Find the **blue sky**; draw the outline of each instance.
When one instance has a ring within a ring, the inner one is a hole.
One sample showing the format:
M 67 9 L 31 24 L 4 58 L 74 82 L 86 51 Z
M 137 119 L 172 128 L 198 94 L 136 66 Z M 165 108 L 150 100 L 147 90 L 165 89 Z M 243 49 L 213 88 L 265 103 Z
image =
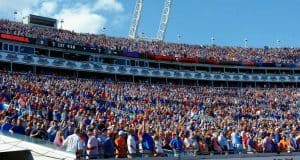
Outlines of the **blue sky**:
M 245 37 L 248 41 L 248 46 L 255 47 L 260 47 L 267 46 L 276 47 L 276 40 L 280 40 L 280 45 L 288 47 L 300 47 L 300 0 L 200 0 L 173 0 L 169 24 L 166 32 L 165 41 L 177 42 L 177 34 L 181 35 L 180 42 L 185 43 L 206 45 L 211 43 L 210 37 L 214 36 L 216 45 L 237 46 L 243 46 Z M 31 13 L 52 17 L 59 19 L 64 19 L 63 28 L 83 32 L 97 33 L 104 32 L 100 28 L 106 27 L 105 33 L 109 35 L 121 37 L 127 37 L 134 7 L 135 5 L 135 0 L 37 0 L 0 0 L 0 18 L 13 19 L 12 12 L 18 10 L 17 20 L 21 20 L 21 16 Z M 144 6 L 139 28 L 138 33 L 144 32 L 146 36 L 152 37 L 156 34 L 159 24 L 161 11 L 163 4 L 163 0 L 144 0 Z

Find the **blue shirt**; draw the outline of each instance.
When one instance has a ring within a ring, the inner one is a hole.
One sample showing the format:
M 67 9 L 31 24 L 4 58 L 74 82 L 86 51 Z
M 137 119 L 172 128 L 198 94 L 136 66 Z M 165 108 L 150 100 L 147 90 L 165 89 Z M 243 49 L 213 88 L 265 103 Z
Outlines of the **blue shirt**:
M 174 138 L 172 138 L 170 142 L 171 147 L 174 149 L 181 151 L 182 149 L 182 142 L 180 138 L 176 137 Z
M 6 123 L 3 125 L 2 126 L 1 130 L 4 131 L 8 131 L 13 127 L 10 123 Z
M 114 155 L 114 145 L 113 147 L 114 143 L 112 139 L 113 138 L 107 137 L 104 142 L 103 145 L 103 150 L 105 155 L 109 155 L 110 156 Z
M 15 133 L 21 134 L 25 135 L 25 128 L 22 126 L 14 126 L 10 129 Z
M 275 139 L 275 143 L 279 143 L 280 139 L 281 141 L 280 134 L 279 133 L 275 133 L 274 135 Z
M 234 132 L 232 136 L 232 143 L 235 144 L 241 144 L 241 142 L 240 137 L 238 133 Z
M 154 141 L 152 137 L 147 133 L 143 133 L 142 136 L 142 148 L 146 150 L 149 150 L 154 151 Z
M 50 142 L 54 142 L 56 135 L 56 130 L 54 130 L 49 133 L 49 138 Z

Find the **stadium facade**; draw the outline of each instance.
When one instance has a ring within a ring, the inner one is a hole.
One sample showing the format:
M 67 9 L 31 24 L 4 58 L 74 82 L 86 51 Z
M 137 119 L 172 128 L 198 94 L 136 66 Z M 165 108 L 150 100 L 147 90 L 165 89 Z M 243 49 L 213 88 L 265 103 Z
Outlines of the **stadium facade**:
M 213 60 L 207 60 L 191 58 L 176 58 L 169 56 L 147 54 L 141 54 L 137 52 L 129 52 L 120 48 L 95 48 L 58 42 L 44 39 L 37 39 L 33 38 L 16 36 L 2 33 L 0 42 L 1 56 L 1 65 L 5 66 L 6 70 L 10 72 L 24 70 L 33 73 L 39 73 L 44 70 L 55 69 L 63 71 L 66 70 L 75 77 L 83 77 L 87 75 L 86 73 L 94 73 L 91 75 L 99 75 L 103 74 L 115 80 L 122 80 L 123 77 L 126 81 L 138 82 L 140 81 L 152 83 L 161 83 L 165 84 L 172 83 L 180 84 L 205 85 L 216 87 L 244 87 L 248 86 L 257 87 L 269 87 L 273 86 L 280 87 L 290 86 L 295 87 L 299 87 L 300 77 L 300 68 L 292 65 L 284 65 L 273 63 L 265 63 L 261 64 L 233 62 L 227 61 L 218 62 Z

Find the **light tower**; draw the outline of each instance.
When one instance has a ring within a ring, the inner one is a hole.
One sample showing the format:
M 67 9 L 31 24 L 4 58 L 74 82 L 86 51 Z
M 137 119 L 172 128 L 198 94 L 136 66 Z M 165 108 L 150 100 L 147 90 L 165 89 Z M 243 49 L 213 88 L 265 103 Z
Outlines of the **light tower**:
M 156 39 L 162 41 L 164 40 L 165 32 L 166 31 L 169 19 L 170 11 L 172 0 L 165 0 L 161 18 L 159 28 L 158 30 Z
M 173 0 L 165 0 L 164 2 L 164 6 L 162 12 L 161 18 L 158 30 L 155 38 L 147 38 L 147 40 L 156 40 L 163 41 L 165 36 L 165 31 L 166 31 L 169 19 L 170 12 L 172 1 Z M 136 39 L 138 38 L 137 33 L 141 16 L 143 5 L 144 0 L 136 0 L 136 3 L 133 15 L 132 21 L 130 26 L 129 33 L 128 37 L 132 39 Z M 146 38 L 140 37 L 141 39 L 145 39 Z
M 248 39 L 246 38 L 244 38 L 244 48 L 245 48 L 249 47 L 247 45 Z
M 211 42 L 212 47 L 213 46 L 215 41 L 215 37 L 213 36 L 210 38 Z
M 16 22 L 16 15 L 19 13 L 15 10 L 13 13 L 14 22 L 15 20 Z
M 280 43 L 282 42 L 280 40 L 276 40 L 277 49 L 278 48 L 282 47 L 281 46 Z
M 143 5 L 143 0 L 137 0 L 136 3 L 133 15 L 132 21 L 130 27 L 129 34 L 129 38 L 134 39 L 136 39 L 137 35 L 137 31 L 140 19 L 142 9 Z
M 64 21 L 63 19 L 60 20 L 61 28 L 62 29 L 63 29 L 63 25 Z
M 181 37 L 181 36 L 178 32 L 177 37 L 177 42 L 180 43 Z

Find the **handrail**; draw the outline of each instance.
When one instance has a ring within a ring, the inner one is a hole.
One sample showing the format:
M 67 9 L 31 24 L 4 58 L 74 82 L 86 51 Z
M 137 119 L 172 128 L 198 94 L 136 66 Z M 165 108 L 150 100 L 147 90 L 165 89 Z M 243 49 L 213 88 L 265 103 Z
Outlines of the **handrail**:
M 208 159 L 212 158 L 216 156 L 219 158 L 238 157 L 257 157 L 278 156 L 293 156 L 295 155 L 300 156 L 300 148 L 296 151 L 290 152 L 245 152 L 247 151 L 240 152 L 236 152 L 232 150 L 219 152 L 215 151 L 202 152 L 198 150 L 190 149 L 176 150 L 176 154 L 174 150 L 168 150 L 164 149 L 164 153 L 162 154 L 157 154 L 155 151 L 147 153 L 140 152 L 132 154 L 128 153 L 122 154 L 115 154 L 108 156 L 110 157 L 105 157 L 105 154 L 100 154 L 92 155 L 92 157 L 101 159 L 104 158 L 112 158 L 117 157 L 130 158 L 145 159 L 151 157 L 160 157 L 177 158 L 179 159 L 184 158 L 193 157 L 197 157 L 199 158 L 204 156 Z M 84 158 L 82 159 L 88 158 L 91 156 L 85 153 L 84 154 L 80 154 L 78 158 Z

